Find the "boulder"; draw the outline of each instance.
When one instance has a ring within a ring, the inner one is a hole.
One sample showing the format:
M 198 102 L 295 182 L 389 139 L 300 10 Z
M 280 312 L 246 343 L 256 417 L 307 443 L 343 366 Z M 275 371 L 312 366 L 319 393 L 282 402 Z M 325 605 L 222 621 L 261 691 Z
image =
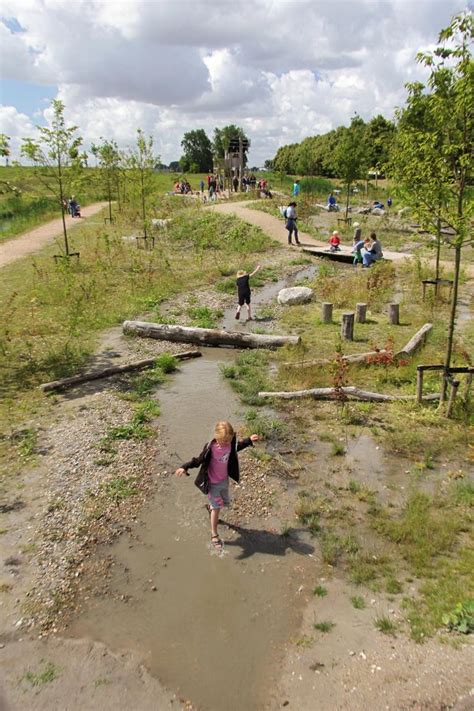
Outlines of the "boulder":
M 371 210 L 371 214 L 377 216 L 382 216 L 385 214 L 385 210 L 381 208 L 376 207 Z
M 282 289 L 278 294 L 278 303 L 282 305 L 294 305 L 307 303 L 311 301 L 313 296 L 313 291 L 311 288 L 302 286 L 303 287 L 291 287 Z

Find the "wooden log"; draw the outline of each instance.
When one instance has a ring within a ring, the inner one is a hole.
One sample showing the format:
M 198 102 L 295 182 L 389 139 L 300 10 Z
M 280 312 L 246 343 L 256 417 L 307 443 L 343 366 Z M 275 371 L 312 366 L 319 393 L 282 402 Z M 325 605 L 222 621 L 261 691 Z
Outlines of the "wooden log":
M 44 392 L 59 391 L 82 383 L 104 378 L 123 373 L 138 371 L 154 367 L 158 356 L 146 359 L 123 365 L 119 365 L 96 371 L 89 372 L 42 384 L 38 388 Z M 203 356 L 200 351 L 187 351 L 172 356 L 178 360 L 184 360 Z
M 258 393 L 258 396 L 263 398 L 294 399 L 312 398 L 318 400 L 338 400 L 342 394 L 349 399 L 377 402 L 390 402 L 410 400 L 416 399 L 414 395 L 410 395 L 396 396 L 362 390 L 354 386 L 349 386 L 337 389 L 329 387 L 323 388 L 316 388 L 297 391 L 280 391 L 274 392 L 262 391 Z M 424 400 L 434 400 L 439 399 L 439 395 L 435 394 L 425 395 Z
M 460 383 L 458 380 L 454 380 L 451 382 L 451 386 L 446 415 L 448 419 L 451 418 L 457 393 Z
M 356 322 L 361 323 L 366 323 L 367 303 L 357 303 L 356 306 L 355 318 Z
M 402 358 L 411 357 L 416 350 L 423 344 L 427 335 L 432 329 L 432 323 L 425 323 L 417 332 L 401 350 L 395 354 L 395 358 Z
M 323 302 L 321 305 L 321 319 L 324 324 L 332 323 L 333 311 L 333 304 L 328 302 Z
M 342 360 L 348 363 L 352 363 L 367 362 L 369 358 L 388 353 L 387 349 L 380 349 L 382 350 L 366 352 L 359 354 L 345 355 L 341 356 Z M 284 362 L 280 365 L 290 367 L 309 367 L 313 366 L 326 365 L 334 362 L 334 359 L 321 359 L 319 360 L 309 360 Z
M 354 322 L 354 312 L 347 312 L 342 314 L 341 333 L 341 337 L 346 340 L 353 340 Z
M 297 345 L 301 339 L 297 336 L 279 336 L 241 332 L 234 332 L 215 329 L 211 329 L 135 321 L 124 321 L 123 326 L 123 333 L 141 337 L 176 342 L 192 343 L 203 346 L 246 348 L 276 348 L 286 345 Z
M 393 325 L 399 325 L 399 304 L 397 303 L 392 303 L 390 304 L 389 305 L 389 323 Z
M 420 404 L 422 400 L 423 386 L 423 370 L 419 369 L 417 369 L 417 375 L 416 396 L 416 400 L 417 404 Z

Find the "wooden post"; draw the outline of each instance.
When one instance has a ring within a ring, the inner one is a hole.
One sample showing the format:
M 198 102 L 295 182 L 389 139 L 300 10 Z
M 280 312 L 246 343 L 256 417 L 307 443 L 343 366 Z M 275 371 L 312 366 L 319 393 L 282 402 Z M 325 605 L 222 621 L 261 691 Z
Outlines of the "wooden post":
M 418 405 L 422 402 L 423 384 L 423 370 L 419 368 L 417 370 L 417 374 L 416 397 L 416 401 Z
M 465 383 L 465 387 L 463 395 L 466 400 L 468 399 L 470 393 L 470 389 L 472 384 L 473 375 L 471 371 L 470 373 L 467 374 L 466 382 Z
M 399 304 L 397 303 L 393 303 L 389 304 L 389 320 L 390 324 L 395 325 L 399 325 Z
M 333 305 L 332 303 L 324 302 L 321 305 L 321 318 L 323 323 L 332 323 Z
M 461 381 L 455 380 L 451 380 L 451 387 L 446 416 L 449 418 L 451 417 L 454 406 L 454 404 L 457 392 Z
M 346 340 L 353 340 L 354 320 L 354 312 L 347 312 L 342 314 L 341 333 L 341 337 Z
M 356 314 L 355 318 L 356 322 L 361 323 L 365 323 L 366 321 L 367 304 L 365 303 L 357 303 L 356 306 Z

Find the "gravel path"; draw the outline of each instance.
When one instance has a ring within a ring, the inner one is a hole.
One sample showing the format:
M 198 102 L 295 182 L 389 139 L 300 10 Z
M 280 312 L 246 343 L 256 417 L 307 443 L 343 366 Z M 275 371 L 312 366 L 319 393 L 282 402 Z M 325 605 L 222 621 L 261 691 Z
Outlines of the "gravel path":
M 62 219 L 56 219 L 45 224 L 35 229 L 0 244 L 0 268 L 5 266 L 27 255 L 38 251 L 53 240 L 62 233 Z M 90 205 L 81 209 L 82 219 L 76 218 L 66 217 L 66 225 L 68 229 L 81 224 L 83 218 L 90 217 L 100 212 L 108 204 L 105 202 L 98 202 Z

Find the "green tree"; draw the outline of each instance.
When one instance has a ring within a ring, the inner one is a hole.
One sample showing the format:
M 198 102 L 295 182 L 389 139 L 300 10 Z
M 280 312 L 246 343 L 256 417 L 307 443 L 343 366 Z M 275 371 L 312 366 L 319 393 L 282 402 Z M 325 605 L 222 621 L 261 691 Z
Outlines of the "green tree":
M 184 153 L 180 161 L 181 168 L 185 172 L 206 172 L 211 171 L 213 166 L 212 145 L 204 129 L 199 129 L 185 133 L 181 143 Z M 193 167 L 197 167 L 197 170 L 193 170 Z
M 135 147 L 129 151 L 126 161 L 127 173 L 130 183 L 130 191 L 132 203 L 137 207 L 140 216 L 145 244 L 148 239 L 150 223 L 148 218 L 150 203 L 150 198 L 154 191 L 153 170 L 156 163 L 157 159 L 153 151 L 153 136 L 146 137 L 142 129 L 138 129 L 136 143 Z
M 360 117 L 356 116 L 351 120 L 351 126 L 344 131 L 334 150 L 334 162 L 337 176 L 346 184 L 347 194 L 345 213 L 345 217 L 347 220 L 349 205 L 349 201 L 351 185 L 358 179 L 362 178 L 366 173 L 368 166 L 368 152 L 366 140 L 365 123 Z
M 109 217 L 111 223 L 113 221 L 112 212 L 112 202 L 114 191 L 119 200 L 119 183 L 120 153 L 117 145 L 115 141 L 101 138 L 101 143 L 96 145 L 92 143 L 91 151 L 98 161 L 98 177 L 101 185 L 106 193 L 109 206 Z
M 406 108 L 398 112 L 399 121 L 397 143 L 393 158 L 394 173 L 423 225 L 439 224 L 449 226 L 454 233 L 449 245 L 454 249 L 454 280 L 445 356 L 442 401 L 445 397 L 452 356 L 462 250 L 468 244 L 473 244 L 471 229 L 474 206 L 468 195 L 468 188 L 473 179 L 474 93 L 474 64 L 470 48 L 474 37 L 474 22 L 472 12 L 454 16 L 449 26 L 441 31 L 436 49 L 429 53 L 418 53 L 417 60 L 431 71 L 426 85 L 409 83 Z
M 10 143 L 11 137 L 3 133 L 0 133 L 0 156 L 5 157 L 6 161 L 6 166 L 8 166 L 9 157 L 11 153 L 10 147 Z
M 59 100 L 52 100 L 53 116 L 50 127 L 37 126 L 39 133 L 39 139 L 26 138 L 23 142 L 21 154 L 34 163 L 37 175 L 45 187 L 57 200 L 58 207 L 61 211 L 65 249 L 66 256 L 70 256 L 68 237 L 65 218 L 66 204 L 66 196 L 72 194 L 79 183 L 82 176 L 82 169 L 86 163 L 86 154 L 79 152 L 83 138 L 76 136 L 77 126 L 67 127 L 64 118 L 64 104 Z

